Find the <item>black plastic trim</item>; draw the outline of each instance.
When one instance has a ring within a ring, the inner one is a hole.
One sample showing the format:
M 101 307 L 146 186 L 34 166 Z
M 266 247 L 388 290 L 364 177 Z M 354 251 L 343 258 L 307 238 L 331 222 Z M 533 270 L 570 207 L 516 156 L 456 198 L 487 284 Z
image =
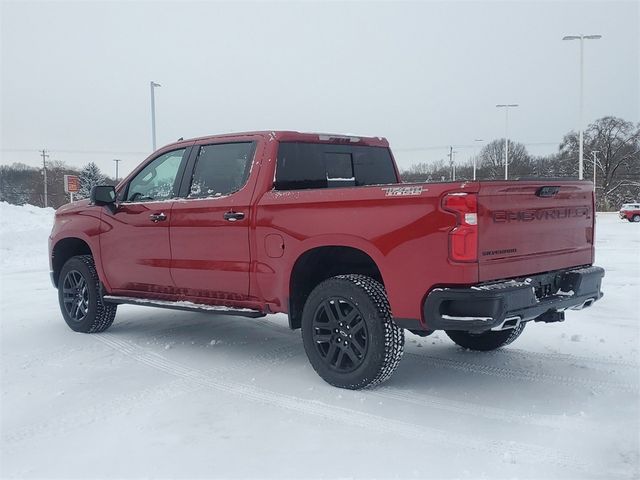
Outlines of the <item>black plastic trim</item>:
M 556 312 L 577 307 L 587 306 L 585 302 L 595 302 L 603 296 L 600 288 L 605 269 L 594 266 L 571 270 L 562 270 L 519 280 L 513 280 L 461 288 L 436 288 L 429 293 L 423 305 L 423 313 L 427 330 L 458 330 L 476 332 L 489 330 L 502 324 L 506 318 L 519 317 L 521 321 L 549 318 L 549 312 Z M 546 282 L 551 276 L 559 288 L 557 292 L 539 299 L 536 296 L 536 284 L 540 282 L 538 277 L 542 277 Z M 460 318 L 442 318 L 444 316 Z
M 419 319 L 407 318 L 400 318 L 394 317 L 393 320 L 398 327 L 403 328 L 409 330 L 415 330 L 419 331 L 424 330 L 424 326 Z

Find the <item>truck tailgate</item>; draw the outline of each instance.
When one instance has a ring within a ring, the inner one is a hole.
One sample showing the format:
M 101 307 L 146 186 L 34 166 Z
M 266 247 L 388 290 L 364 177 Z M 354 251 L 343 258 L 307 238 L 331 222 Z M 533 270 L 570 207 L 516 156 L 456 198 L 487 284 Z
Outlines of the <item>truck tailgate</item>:
M 537 180 L 512 182 L 481 182 L 478 197 L 478 233 L 479 281 L 486 281 L 517 277 L 593 263 L 593 244 L 594 224 L 592 183 L 584 181 L 549 181 Z

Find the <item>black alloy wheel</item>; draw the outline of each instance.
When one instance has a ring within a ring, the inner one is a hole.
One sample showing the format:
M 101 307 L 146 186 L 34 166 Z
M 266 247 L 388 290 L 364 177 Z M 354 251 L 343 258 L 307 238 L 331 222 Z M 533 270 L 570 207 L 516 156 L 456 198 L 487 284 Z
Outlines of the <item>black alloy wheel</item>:
M 89 308 L 89 290 L 88 285 L 83 275 L 76 270 L 71 270 L 66 275 L 62 283 L 63 293 L 63 299 L 64 307 L 70 319 L 75 322 L 81 322 L 86 318 Z
M 362 363 L 366 355 L 368 347 L 368 335 L 367 326 L 361 313 L 355 305 L 347 299 L 338 297 L 331 297 L 320 304 L 316 310 L 313 320 L 313 331 L 312 336 L 319 354 L 325 363 L 333 370 L 346 373 L 357 369 Z
M 102 287 L 92 255 L 79 255 L 70 258 L 63 265 L 58 278 L 58 298 L 62 316 L 69 327 L 76 332 L 91 333 L 98 333 L 104 331 L 110 327 L 114 321 L 117 309 L 117 304 L 105 302 L 102 296 Z
M 302 337 L 305 351 L 314 370 L 328 383 L 337 387 L 355 390 L 375 386 L 387 380 L 396 369 L 402 356 L 404 343 L 404 330 L 394 323 L 384 286 L 372 277 L 356 274 L 346 274 L 332 277 L 318 284 L 307 297 L 301 318 Z

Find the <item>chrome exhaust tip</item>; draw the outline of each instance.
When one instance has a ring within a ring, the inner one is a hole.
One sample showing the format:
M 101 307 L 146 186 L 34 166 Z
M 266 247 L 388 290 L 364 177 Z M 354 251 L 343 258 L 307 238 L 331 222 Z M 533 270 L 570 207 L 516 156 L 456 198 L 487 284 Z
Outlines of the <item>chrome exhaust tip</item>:
M 573 310 L 582 310 L 582 309 L 590 307 L 595 301 L 594 297 L 589 299 L 585 300 L 582 304 L 576 305 L 572 307 L 569 307 Z
M 491 328 L 491 331 L 501 331 L 516 328 L 519 326 L 522 321 L 521 316 L 514 316 L 512 317 L 508 317 L 502 322 L 498 325 Z

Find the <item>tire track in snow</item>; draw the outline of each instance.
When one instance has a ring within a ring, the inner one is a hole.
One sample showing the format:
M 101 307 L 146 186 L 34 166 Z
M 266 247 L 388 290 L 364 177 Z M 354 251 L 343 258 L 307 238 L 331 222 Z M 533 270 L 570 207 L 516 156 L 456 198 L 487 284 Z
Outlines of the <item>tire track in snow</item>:
M 602 357 L 592 357 L 577 355 L 566 353 L 536 352 L 519 349 L 509 348 L 503 351 L 498 350 L 490 352 L 483 352 L 491 356 L 498 356 L 506 353 L 505 357 L 512 356 L 516 356 L 525 359 L 531 359 L 534 357 L 555 361 L 566 362 L 583 362 L 588 367 L 596 364 L 600 365 L 621 366 L 636 369 L 640 369 L 640 363 L 634 362 L 630 360 L 618 359 L 610 359 Z
M 538 352 L 519 349 L 510 346 L 508 349 L 501 349 L 485 352 L 472 352 L 477 353 L 483 357 L 498 357 L 507 360 L 513 357 L 517 357 L 526 360 L 533 360 L 537 358 L 561 362 L 566 362 L 566 366 L 575 366 L 568 362 L 583 362 L 587 368 L 596 364 L 600 365 L 621 366 L 636 369 L 640 369 L 640 364 L 631 360 L 617 359 L 612 359 L 601 357 L 591 357 L 565 353 Z M 260 325 L 265 325 L 271 330 L 278 331 L 285 336 L 292 331 L 286 326 L 276 322 L 268 317 L 261 319 Z M 459 350 L 463 350 L 462 347 L 457 347 Z M 451 347 L 456 348 L 452 342 Z
M 1 440 L 6 445 L 18 443 L 31 438 L 52 433 L 61 433 L 80 428 L 111 417 L 128 413 L 142 405 L 146 406 L 155 404 L 206 388 L 206 386 L 193 382 L 189 379 L 180 378 L 167 383 L 112 397 L 107 401 L 97 403 L 80 410 L 57 416 L 40 423 L 27 426 L 6 434 L 2 432 Z M 262 353 L 247 357 L 242 362 L 234 362 L 228 367 L 217 367 L 205 371 L 207 375 L 226 376 L 231 375 L 238 370 L 253 367 L 263 367 L 274 368 L 287 362 L 298 354 L 302 347 L 298 347 L 291 345 L 283 345 Z M 119 342 L 116 335 L 103 333 L 95 335 L 97 339 L 101 336 L 110 335 Z M 146 353 L 162 358 L 153 352 Z
M 186 394 L 194 392 L 201 388 L 181 378 L 161 385 L 145 388 L 138 391 L 111 397 L 108 401 L 98 402 L 78 411 L 56 416 L 37 424 L 32 424 L 2 435 L 2 440 L 5 447 L 43 435 L 56 435 L 81 428 L 111 417 L 130 412 L 142 404 L 151 405 Z
M 623 382 L 616 382 L 558 375 L 541 372 L 488 365 L 484 365 L 461 360 L 457 360 L 405 352 L 406 356 L 433 367 L 443 367 L 471 373 L 477 373 L 499 377 L 525 381 L 530 381 L 587 387 L 588 388 L 615 389 L 633 393 L 637 393 L 640 389 L 640 385 Z
M 447 444 L 493 454 L 501 458 L 508 458 L 536 464 L 541 462 L 583 471 L 593 471 L 587 461 L 577 459 L 567 454 L 536 445 L 479 438 L 471 435 L 455 433 L 421 425 L 417 425 L 319 401 L 279 393 L 259 387 L 217 377 L 173 361 L 139 346 L 116 338 L 109 334 L 103 334 L 95 337 L 115 350 L 147 366 L 200 385 L 263 404 L 318 417 L 333 422 L 386 433 L 391 433 L 414 439 L 419 438 L 438 445 Z
M 539 414 L 531 414 L 523 415 L 521 412 L 493 407 L 470 402 L 466 402 L 420 393 L 419 394 L 400 390 L 392 387 L 383 386 L 375 390 L 369 391 L 370 395 L 385 399 L 400 401 L 428 408 L 435 408 L 460 414 L 479 416 L 488 419 L 511 423 L 536 426 L 557 429 L 566 429 L 582 431 L 587 431 L 593 428 L 588 421 L 583 418 L 574 416 Z M 287 337 L 291 337 L 289 329 L 285 329 L 280 325 L 274 323 L 268 319 L 263 319 L 262 325 L 266 325 L 271 330 L 278 331 Z M 483 354 L 497 355 L 505 352 L 496 351 L 494 352 L 483 352 Z M 517 356 L 527 357 L 527 351 L 518 351 Z M 553 358 L 553 354 L 548 356 L 557 360 L 567 360 L 564 358 Z M 419 355 L 409 353 L 405 349 L 405 355 Z M 509 348 L 509 354 L 514 351 Z M 546 357 L 547 353 L 539 355 Z
M 581 431 L 589 430 L 589 425 L 584 419 L 572 416 L 541 414 L 524 414 L 515 411 L 455 400 L 424 394 L 417 394 L 405 391 L 392 387 L 383 386 L 369 394 L 381 398 L 401 401 L 427 408 L 434 408 L 460 414 L 475 416 L 479 416 L 486 419 L 518 424 L 557 429 L 573 429 Z

